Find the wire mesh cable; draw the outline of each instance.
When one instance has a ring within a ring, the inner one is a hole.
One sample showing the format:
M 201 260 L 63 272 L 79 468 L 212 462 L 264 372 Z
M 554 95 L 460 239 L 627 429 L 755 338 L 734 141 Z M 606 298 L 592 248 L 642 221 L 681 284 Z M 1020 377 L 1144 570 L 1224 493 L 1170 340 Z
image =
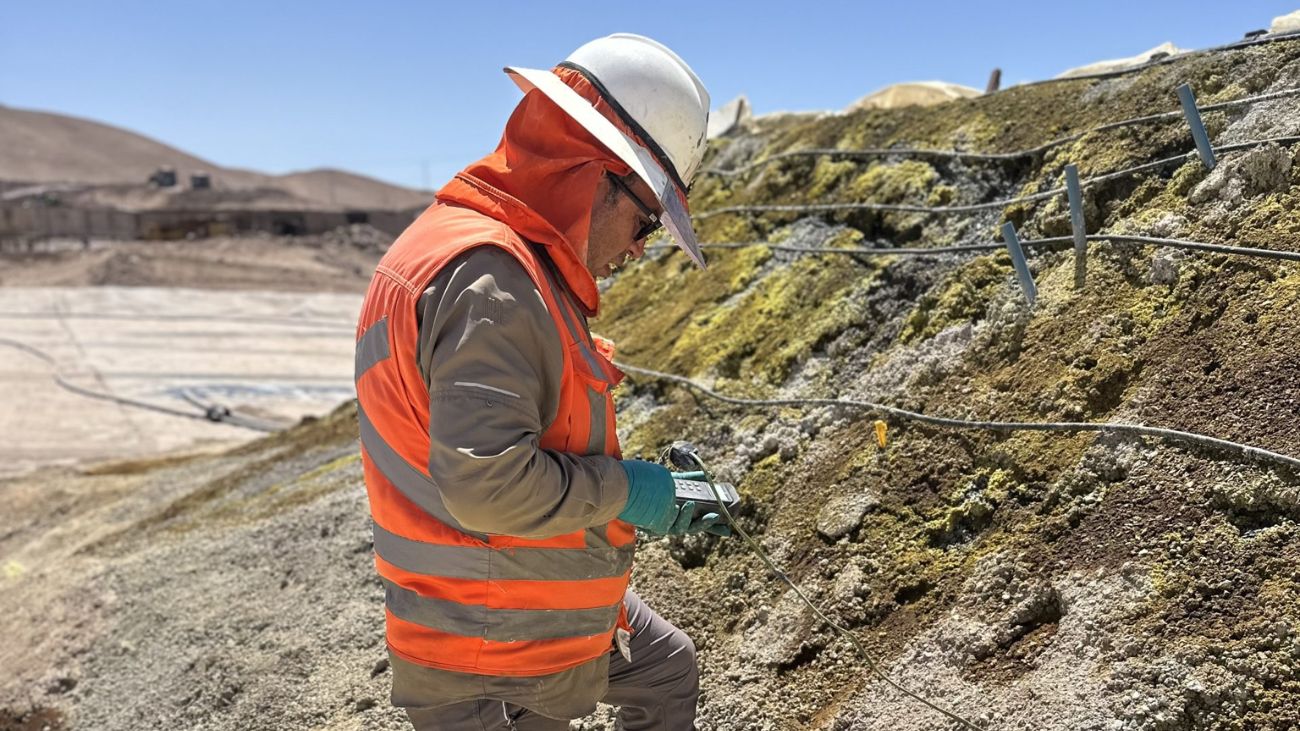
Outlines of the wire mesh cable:
M 812 255 L 888 256 L 936 257 L 954 254 L 974 253 L 1005 250 L 1005 243 L 965 244 L 935 247 L 867 247 L 797 246 L 761 241 L 748 242 L 729 242 L 698 245 L 703 249 L 731 250 L 758 247 L 765 247 L 778 252 Z M 1089 234 L 1084 237 L 1089 243 L 1114 242 L 1164 246 L 1173 248 L 1223 254 L 1300 262 L 1300 252 L 1295 252 L 1206 243 L 1188 240 L 1124 234 Z M 1073 245 L 1073 236 L 1059 236 L 1021 240 L 1022 247 L 1045 249 L 1066 249 Z M 646 251 L 679 250 L 675 245 L 663 244 L 646 247 Z
M 980 203 L 951 206 L 927 206 L 908 204 L 888 204 L 864 202 L 847 202 L 816 204 L 762 204 L 727 206 L 698 213 L 693 216 L 701 220 L 724 214 L 746 214 L 775 212 L 818 213 L 853 211 L 899 212 L 938 215 L 950 215 L 1001 209 L 1014 204 L 1041 201 L 1065 194 L 1067 188 L 1059 187 L 1028 195 Z M 1112 180 L 1142 172 L 1163 167 L 1195 157 L 1197 153 L 1193 151 L 1115 171 L 1079 181 L 1084 189 Z M 1273 144 L 1288 145 L 1300 142 L 1300 136 L 1284 136 L 1220 146 L 1213 149 L 1217 153 L 1224 153 Z
M 824 155 L 872 157 L 895 155 L 995 161 L 1001 161 L 1036 155 L 1058 146 L 1073 142 L 1090 133 L 1106 131 L 1127 126 L 1179 118 L 1183 115 L 1181 111 L 1171 111 L 1111 122 L 1072 135 L 1068 135 L 1032 148 L 1006 153 L 982 153 L 911 148 L 843 150 L 824 148 L 780 153 L 764 160 L 733 169 L 706 169 L 702 173 L 724 176 L 740 175 L 787 157 Z M 1273 43 L 1300 40 L 1300 32 L 1267 36 L 1179 54 L 1125 69 L 1030 82 L 989 93 L 994 94 L 1005 93 L 1013 89 L 1084 80 L 1101 80 L 1115 78 L 1198 55 L 1208 54 Z M 1214 103 L 1199 107 L 1202 112 L 1212 111 L 1300 94 L 1300 87 Z
M 1006 432 L 1023 431 L 1095 432 L 1107 434 L 1157 438 L 1239 455 L 1248 460 L 1262 461 L 1300 469 L 1300 459 L 1259 447 L 1186 431 L 1128 423 L 984 421 L 935 416 L 865 400 L 814 398 L 750 399 L 722 394 L 698 382 L 685 377 L 619 362 L 615 364 L 624 372 L 677 384 L 724 403 L 752 407 L 813 407 L 828 406 L 856 409 L 945 428 Z
M 1153 67 L 1174 63 L 1187 58 L 1275 43 L 1300 40 L 1300 31 L 1282 34 L 1271 34 L 1257 38 L 1252 38 L 1208 48 L 1188 51 L 1147 62 L 1143 64 L 1126 68 L 1060 78 L 1046 79 L 1029 82 L 994 93 L 1003 93 L 1012 89 L 1039 86 L 1083 80 L 1101 80 L 1119 77 L 1144 71 Z
M 1143 124 L 1184 119 L 1183 111 L 1170 111 L 1126 119 L 1099 125 L 1077 133 L 1060 137 L 1035 147 L 1002 153 L 987 153 L 964 151 L 915 148 L 863 148 L 859 149 L 813 148 L 781 152 L 764 159 L 731 169 L 710 168 L 701 173 L 723 177 L 739 176 L 783 160 L 807 157 L 828 157 L 844 159 L 857 159 L 898 156 L 903 157 L 949 159 L 983 161 L 1006 161 L 1034 157 L 1054 148 L 1077 141 L 1087 135 Z M 1202 113 L 1265 102 L 1287 97 L 1300 95 L 1300 87 L 1296 87 L 1199 106 Z
M 629 374 L 675 383 L 719 401 L 733 405 L 770 407 L 829 406 L 856 408 L 881 414 L 947 428 L 1001 431 L 1086 431 L 1158 438 L 1216 450 L 1234 452 L 1248 459 L 1270 462 L 1294 468 L 1300 467 L 1300 459 L 1254 446 L 1185 431 L 1128 423 L 1103 423 L 982 421 L 939 417 L 868 401 L 851 399 L 752 399 L 728 396 L 685 377 L 617 362 L 619 368 Z M 704 475 L 728 524 L 773 574 L 784 582 L 816 615 L 839 635 L 847 638 L 859 653 L 870 672 L 895 689 L 967 728 L 982 731 L 980 727 L 899 684 L 880 669 L 870 654 L 853 633 L 827 616 L 786 573 L 779 569 L 754 538 L 739 526 L 714 482 L 711 474 L 696 454 L 690 457 Z M 807 253 L 864 254 L 895 254 L 912 253 L 920 255 L 1000 249 L 1002 244 L 981 244 L 931 249 L 878 249 L 788 246 L 764 242 L 748 243 L 704 244 L 708 248 L 739 248 L 761 244 L 777 250 Z M 1164 238 L 1126 235 L 1089 235 L 1087 241 L 1111 241 L 1162 245 L 1213 252 L 1300 261 L 1300 254 L 1211 244 Z M 1092 184 L 1189 157 L 1191 153 L 1091 179 Z M 1027 246 L 1053 247 L 1074 242 L 1072 237 L 1050 237 L 1022 243 Z M 1065 192 L 1061 189 L 1020 199 L 1035 200 Z M 1266 142 L 1220 148 L 1224 152 Z M 1106 78 L 1115 74 L 1102 74 L 1093 78 Z M 1258 43 L 1242 43 L 1230 47 L 1253 45 Z M 1156 119 L 1167 117 L 1163 114 L 1149 117 Z

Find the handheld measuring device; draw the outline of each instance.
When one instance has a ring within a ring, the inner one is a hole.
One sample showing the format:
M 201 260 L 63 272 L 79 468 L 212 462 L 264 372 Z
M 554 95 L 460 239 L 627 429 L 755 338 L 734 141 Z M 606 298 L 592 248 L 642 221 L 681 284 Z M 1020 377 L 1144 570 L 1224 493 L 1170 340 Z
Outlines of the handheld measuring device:
M 720 512 L 718 497 L 705 480 L 675 478 L 675 497 L 677 506 L 681 508 L 688 502 L 695 502 L 695 515 L 700 516 Z M 698 463 L 689 455 L 698 455 L 698 448 L 690 442 L 678 441 L 673 443 L 666 453 L 667 461 L 679 470 L 698 470 Z M 734 512 L 740 505 L 740 495 L 733 484 L 716 482 L 712 484 L 721 495 L 723 502 L 728 511 Z
M 707 481 L 675 478 L 675 495 L 676 503 L 679 508 L 683 506 L 688 502 L 695 502 L 695 516 L 701 516 L 710 513 L 721 513 L 717 497 Z M 723 502 L 729 511 L 734 511 L 739 507 L 740 498 L 736 489 L 732 484 L 715 482 L 714 486 L 723 497 Z

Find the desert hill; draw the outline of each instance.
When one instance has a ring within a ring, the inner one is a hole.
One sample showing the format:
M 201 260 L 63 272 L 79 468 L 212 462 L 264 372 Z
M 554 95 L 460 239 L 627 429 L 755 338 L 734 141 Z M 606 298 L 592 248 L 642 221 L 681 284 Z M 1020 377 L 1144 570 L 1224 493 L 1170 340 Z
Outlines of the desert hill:
M 316 206 L 395 209 L 405 209 L 428 205 L 430 194 L 340 170 L 322 169 L 275 175 L 221 166 L 132 131 L 88 119 L 53 113 L 0 106 L 0 181 L 105 185 L 143 183 L 160 167 L 172 167 L 182 183 L 195 173 L 209 173 L 215 188 L 230 191 L 280 190 Z

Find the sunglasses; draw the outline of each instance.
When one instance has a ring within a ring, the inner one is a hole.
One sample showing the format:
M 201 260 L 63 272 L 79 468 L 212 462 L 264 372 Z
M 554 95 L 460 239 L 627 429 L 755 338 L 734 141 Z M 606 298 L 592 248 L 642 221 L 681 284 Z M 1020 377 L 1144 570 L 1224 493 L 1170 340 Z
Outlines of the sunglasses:
M 645 205 L 622 179 L 611 173 L 606 173 L 612 183 L 633 202 L 638 209 L 649 220 L 635 234 L 634 240 L 639 241 L 647 238 L 659 230 L 663 225 L 659 215 Z

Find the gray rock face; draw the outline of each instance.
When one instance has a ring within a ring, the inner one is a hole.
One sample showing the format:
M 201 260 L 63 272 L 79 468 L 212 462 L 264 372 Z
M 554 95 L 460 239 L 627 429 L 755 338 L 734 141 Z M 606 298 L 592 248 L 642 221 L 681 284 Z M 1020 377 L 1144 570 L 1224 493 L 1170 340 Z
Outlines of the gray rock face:
M 879 499 L 873 492 L 852 492 L 837 496 L 824 505 L 817 517 L 817 533 L 826 539 L 834 541 L 850 534 L 860 526 L 867 512 L 879 504 Z
M 1276 145 L 1269 145 L 1248 151 L 1220 162 L 1205 180 L 1198 184 L 1192 191 L 1189 198 L 1192 203 L 1205 203 L 1217 200 L 1232 204 L 1236 204 L 1247 198 L 1281 189 L 1287 186 L 1292 165 L 1292 158 L 1290 152 Z
M 745 661 L 771 667 L 776 667 L 793 663 L 803 649 L 810 634 L 808 625 L 814 621 L 814 615 L 792 590 L 786 592 L 774 608 L 762 607 L 759 611 L 756 624 L 748 630 L 740 651 L 740 658 Z
M 1151 264 L 1150 279 L 1153 284 L 1160 284 L 1171 285 L 1177 282 L 1181 263 L 1185 256 L 1181 250 L 1165 247 L 1158 250 L 1152 257 Z

